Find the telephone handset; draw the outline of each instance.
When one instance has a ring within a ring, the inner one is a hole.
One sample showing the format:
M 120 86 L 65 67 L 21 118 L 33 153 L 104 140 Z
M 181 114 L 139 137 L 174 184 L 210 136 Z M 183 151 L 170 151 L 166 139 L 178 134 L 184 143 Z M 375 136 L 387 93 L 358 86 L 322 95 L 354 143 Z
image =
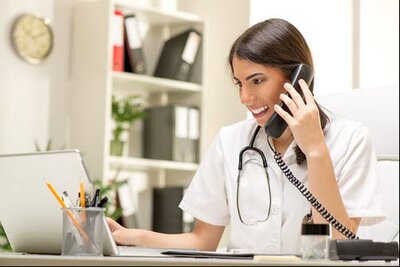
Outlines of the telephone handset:
M 352 260 L 359 260 L 363 259 L 372 260 L 382 260 L 389 261 L 398 259 L 399 250 L 397 242 L 374 242 L 370 240 L 359 239 L 359 237 L 349 229 L 338 221 L 312 194 L 303 183 L 296 178 L 283 160 L 281 154 L 274 149 L 268 137 L 267 142 L 271 150 L 274 154 L 274 159 L 281 170 L 286 177 L 308 201 L 315 210 L 334 228 L 350 240 L 337 240 L 330 244 L 336 249 L 337 257 L 333 259 Z M 290 79 L 295 89 L 304 97 L 298 82 L 301 78 L 310 86 L 313 80 L 313 72 L 307 65 L 299 64 L 292 73 Z M 275 112 L 267 122 L 264 127 L 267 134 L 274 138 L 280 137 L 287 127 L 287 123 Z M 280 105 L 283 109 L 291 114 L 287 106 L 282 102 Z
M 302 79 L 306 82 L 309 87 L 313 80 L 313 72 L 311 68 L 304 64 L 298 64 L 292 72 L 290 76 L 291 85 L 292 84 L 296 90 L 303 97 L 302 89 L 300 87 L 298 83 L 299 80 Z M 288 126 L 286 122 L 280 115 L 275 112 L 267 122 L 264 127 L 267 134 L 273 138 L 279 138 Z M 279 105 L 288 113 L 292 114 L 287 106 L 282 101 Z
M 277 164 L 283 173 L 287 178 L 300 192 L 310 203 L 323 217 L 323 218 L 337 230 L 349 239 L 358 239 L 358 237 L 349 229 L 344 226 L 331 215 L 302 183 L 294 176 L 278 152 L 274 150 L 268 138 L 268 144 L 275 155 L 274 158 Z M 309 87 L 313 79 L 313 72 L 311 68 L 304 64 L 299 64 L 293 71 L 290 77 L 291 83 L 299 94 L 304 97 L 298 81 L 302 78 Z M 275 138 L 280 137 L 288 125 L 284 119 L 280 115 L 275 112 L 267 122 L 264 128 L 268 136 Z M 280 105 L 284 110 L 291 114 L 292 114 L 287 106 L 282 101 Z

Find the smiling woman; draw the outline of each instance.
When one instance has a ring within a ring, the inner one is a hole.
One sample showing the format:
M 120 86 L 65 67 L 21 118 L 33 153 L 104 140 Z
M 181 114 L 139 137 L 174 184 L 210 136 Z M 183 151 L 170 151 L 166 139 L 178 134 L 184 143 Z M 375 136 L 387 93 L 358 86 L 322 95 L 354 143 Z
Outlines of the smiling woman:
M 53 33 L 49 23 L 46 19 L 36 16 L 29 14 L 23 14 L 16 19 L 13 25 L 11 35 L 13 46 L 18 55 L 27 62 L 33 64 L 37 64 L 41 62 L 49 56 L 52 50 L 53 46 Z
M 311 52 L 303 36 L 294 25 L 282 19 L 275 18 L 263 21 L 251 27 L 235 40 L 229 54 L 229 62 L 235 82 L 239 89 L 240 100 L 252 114 L 253 118 L 239 122 L 221 129 L 199 167 L 180 204 L 180 208 L 197 219 L 193 232 L 175 235 L 171 235 L 136 229 L 126 229 L 112 220 L 108 221 L 115 240 L 120 244 L 159 247 L 197 248 L 203 250 L 214 250 L 217 246 L 225 227 L 230 224 L 230 235 L 228 249 L 245 249 L 253 252 L 274 254 L 279 253 L 298 254 L 300 250 L 301 224 L 311 210 L 313 222 L 317 224 L 331 223 L 334 228 L 332 232 L 332 239 L 354 238 L 361 218 L 380 218 L 383 214 L 376 172 L 376 159 L 368 130 L 359 123 L 327 115 L 320 109 L 313 96 L 312 74 L 314 70 Z M 280 136 L 271 136 L 263 126 L 275 112 L 289 125 Z M 281 101 L 290 109 L 284 111 Z M 303 157 L 299 159 L 297 151 L 302 151 Z M 289 82 L 299 81 L 296 85 Z

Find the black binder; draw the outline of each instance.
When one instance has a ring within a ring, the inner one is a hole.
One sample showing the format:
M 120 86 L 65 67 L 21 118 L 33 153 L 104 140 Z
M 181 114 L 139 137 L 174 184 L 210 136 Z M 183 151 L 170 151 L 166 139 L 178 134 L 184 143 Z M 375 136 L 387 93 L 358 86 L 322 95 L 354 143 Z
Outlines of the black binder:
M 200 75 L 191 75 L 193 67 L 196 63 L 201 45 L 202 36 L 199 32 L 193 29 L 190 29 L 182 33 L 171 38 L 165 42 L 157 64 L 154 76 L 184 81 L 188 81 L 193 76 L 195 77 Z M 199 71 L 200 71 L 200 68 L 195 68 Z M 199 80 L 198 78 L 194 78 L 195 80 Z
M 153 188 L 153 231 L 164 233 L 182 233 L 183 229 L 183 212 L 178 206 L 182 199 L 183 195 L 183 187 L 168 187 L 164 188 Z
M 144 133 L 143 137 L 144 143 L 143 150 L 145 158 L 178 161 L 185 162 L 199 162 L 199 145 L 200 123 L 200 112 L 198 108 L 179 105 L 167 105 L 169 106 L 153 107 L 146 110 L 148 115 L 144 123 Z
M 124 69 L 126 72 L 130 72 L 142 74 L 146 74 L 146 65 L 145 58 L 143 52 L 143 44 L 142 39 L 140 35 L 137 18 L 133 15 L 127 15 L 124 17 L 125 41 L 126 52 L 125 55 L 125 65 Z

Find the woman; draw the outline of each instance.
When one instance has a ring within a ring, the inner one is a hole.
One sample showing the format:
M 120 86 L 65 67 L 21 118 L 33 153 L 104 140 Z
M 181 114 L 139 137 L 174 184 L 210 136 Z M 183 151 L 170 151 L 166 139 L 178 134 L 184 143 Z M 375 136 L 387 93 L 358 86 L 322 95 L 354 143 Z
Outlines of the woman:
M 315 101 L 313 94 L 313 83 L 309 86 L 301 79 L 299 84 L 302 90 L 298 93 L 290 83 L 290 76 L 298 64 L 304 64 L 313 69 L 312 56 L 305 39 L 293 25 L 282 19 L 270 19 L 252 26 L 235 41 L 229 55 L 229 61 L 235 83 L 238 88 L 241 103 L 252 113 L 253 118 L 221 129 L 195 175 L 180 205 L 181 208 L 196 218 L 196 224 L 193 232 L 171 235 L 136 229 L 126 229 L 109 219 L 109 224 L 116 242 L 120 244 L 153 247 L 194 248 L 202 250 L 216 250 L 226 225 L 231 226 L 229 248 L 246 249 L 254 252 L 269 253 L 300 253 L 300 228 L 303 218 L 312 211 L 313 223 L 327 223 L 283 173 L 274 158 L 274 151 L 281 154 L 284 161 L 295 176 L 309 188 L 315 198 L 345 227 L 353 233 L 357 232 L 361 219 L 365 222 L 371 219 L 384 216 L 378 186 L 376 158 L 368 130 L 359 123 L 327 116 Z M 289 124 L 282 135 L 276 138 L 269 137 L 262 128 L 275 112 Z M 243 169 L 238 183 L 238 160 L 240 151 L 249 144 L 254 135 L 254 147 L 261 150 L 265 156 L 268 167 L 264 171 L 259 153 L 252 150 L 243 153 Z M 332 239 L 347 238 L 336 230 L 332 230 Z M 282 101 L 287 105 L 291 113 L 284 111 L 278 104 Z M 262 129 L 255 134 L 258 125 Z

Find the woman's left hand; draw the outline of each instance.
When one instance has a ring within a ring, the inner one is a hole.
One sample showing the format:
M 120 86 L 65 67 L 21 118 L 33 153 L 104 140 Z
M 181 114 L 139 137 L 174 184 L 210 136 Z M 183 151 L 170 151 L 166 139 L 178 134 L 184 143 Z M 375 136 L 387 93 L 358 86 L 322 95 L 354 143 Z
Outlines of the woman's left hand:
M 285 94 L 281 94 L 280 98 L 289 108 L 293 115 L 291 115 L 280 107 L 279 105 L 275 105 L 274 109 L 287 123 L 290 128 L 294 138 L 297 144 L 306 156 L 320 149 L 322 145 L 325 145 L 324 136 L 321 126 L 318 108 L 316 104 L 313 96 L 305 81 L 301 79 L 299 83 L 303 93 L 305 101 L 303 100 L 301 96 L 290 83 L 285 83 L 284 87 L 292 98 Z

